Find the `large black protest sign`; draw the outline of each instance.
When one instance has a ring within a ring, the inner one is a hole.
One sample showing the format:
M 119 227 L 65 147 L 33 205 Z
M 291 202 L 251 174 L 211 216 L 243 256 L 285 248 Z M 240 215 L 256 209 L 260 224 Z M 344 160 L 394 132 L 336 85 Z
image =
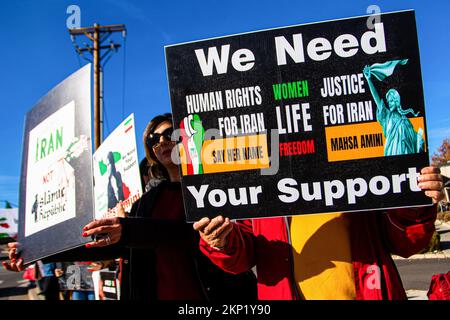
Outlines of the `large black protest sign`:
M 81 236 L 83 226 L 94 219 L 91 137 L 90 79 L 91 66 L 87 65 L 69 77 L 53 89 L 45 96 L 27 113 L 25 121 L 22 160 L 22 171 L 20 183 L 19 230 L 18 240 L 22 245 L 22 256 L 27 263 L 64 251 L 78 247 L 91 240 Z
M 417 186 L 417 178 L 421 168 L 428 165 L 424 103 L 415 19 L 413 10 L 370 17 L 361 17 L 268 30 L 170 46 L 166 47 L 167 69 L 175 128 L 179 130 L 181 141 L 179 145 L 183 193 L 188 220 L 193 222 L 204 216 L 224 215 L 236 218 L 259 217 L 428 205 L 432 203 Z

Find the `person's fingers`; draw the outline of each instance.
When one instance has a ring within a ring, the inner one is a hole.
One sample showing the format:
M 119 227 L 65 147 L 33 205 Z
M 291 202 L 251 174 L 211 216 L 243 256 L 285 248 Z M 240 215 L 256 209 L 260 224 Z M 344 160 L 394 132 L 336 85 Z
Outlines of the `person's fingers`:
M 225 246 L 226 240 L 228 236 L 233 229 L 233 225 L 231 224 L 230 224 L 225 228 L 224 229 L 219 236 L 221 241 L 220 246 Z
M 119 222 L 118 218 L 107 218 L 105 219 L 95 220 L 86 225 L 83 229 L 83 231 L 86 231 L 91 229 L 94 228 L 102 226 L 113 225 L 119 223 Z
M 19 256 L 18 251 L 20 244 L 17 242 L 11 242 L 7 244 L 8 250 L 8 256 L 10 260 L 15 259 L 17 259 Z
M 194 223 L 193 226 L 194 230 L 202 232 L 205 227 L 209 224 L 210 220 L 208 217 L 205 217 L 200 220 Z
M 421 174 L 431 174 L 435 173 L 438 174 L 440 173 L 440 169 L 436 167 L 432 166 L 427 166 L 429 167 L 426 167 L 421 170 Z
M 86 225 L 81 229 L 84 231 L 86 231 L 93 228 L 97 228 L 96 227 L 104 225 L 104 219 L 100 220 L 96 220 L 92 221 Z
M 418 178 L 419 184 L 420 182 L 431 181 L 443 181 L 443 178 L 441 174 L 437 174 L 435 173 L 433 174 L 424 174 L 419 176 Z
M 16 258 L 16 252 L 15 254 L 16 249 L 10 249 L 8 252 L 8 256 L 9 260 L 12 260 Z
M 206 235 L 208 235 L 223 224 L 224 222 L 224 218 L 221 216 L 219 216 L 211 220 L 211 222 L 205 228 L 203 232 Z
M 87 230 L 88 231 L 83 232 L 82 236 L 84 237 L 88 237 L 94 235 L 108 233 L 113 233 L 116 229 L 120 227 L 120 224 L 116 225 L 113 225 L 101 226 Z
M 121 232 L 119 230 L 115 230 L 115 231 L 109 234 L 110 238 L 110 244 L 112 244 L 116 243 L 120 240 L 121 236 Z
M 5 270 L 12 271 L 13 271 L 11 268 L 10 264 L 6 263 L 8 262 L 3 261 L 2 264 Z
M 18 270 L 16 265 L 14 262 L 14 264 L 12 263 L 2 262 L 2 264 L 5 269 L 9 271 L 16 272 L 21 271 L 19 270 Z
M 8 253 L 9 260 L 15 260 L 19 258 L 18 252 L 17 249 L 13 248 L 14 249 L 10 249 Z
M 224 235 L 223 234 L 225 230 L 232 228 L 231 222 L 230 222 L 229 218 L 225 218 L 225 220 L 221 226 L 217 228 L 213 231 L 211 232 L 211 236 L 216 237 L 220 237 L 221 239 Z
M 105 236 L 105 238 L 100 239 L 97 241 L 90 242 L 85 245 L 88 248 L 104 247 L 113 244 L 112 240 L 110 238 L 109 242 L 108 240 Z
M 96 241 L 90 242 L 84 245 L 88 248 L 95 247 L 102 247 L 111 245 L 116 243 L 120 240 L 121 236 L 121 233 L 119 229 L 115 229 L 107 233 L 107 235 Z
M 222 230 L 221 237 L 225 239 L 230 233 L 233 229 L 233 225 L 231 224 L 230 223 L 227 227 L 227 228 L 223 229 L 225 230 L 223 232 Z
M 202 237 L 206 242 L 209 245 L 213 247 L 221 247 L 225 246 L 228 234 L 233 230 L 233 225 L 230 220 L 229 218 L 225 218 L 225 220 L 223 224 L 219 227 L 214 230 L 209 234 L 208 235 L 202 234 Z
M 23 260 L 24 259 L 19 259 L 16 265 L 16 266 L 18 270 L 18 271 L 22 271 L 24 269 Z
M 213 239 L 207 242 L 210 246 L 218 248 L 222 248 L 226 246 L 227 240 L 227 238 L 229 234 L 232 230 L 232 225 L 231 225 L 223 231 L 220 235 L 220 236 Z
M 425 195 L 431 198 L 432 198 L 433 202 L 436 203 L 442 200 L 443 200 L 444 196 L 442 192 L 438 191 L 425 191 Z
M 86 248 L 90 248 L 103 247 L 108 245 L 106 239 L 100 239 L 99 241 L 95 241 L 87 243 L 85 245 Z
M 421 182 L 417 185 L 423 190 L 437 191 L 441 192 L 441 191 L 443 187 L 443 182 L 441 181 L 423 181 L 425 182 Z
M 18 271 L 17 265 L 16 264 L 16 260 L 11 260 L 10 264 L 9 264 L 11 268 L 11 271 Z

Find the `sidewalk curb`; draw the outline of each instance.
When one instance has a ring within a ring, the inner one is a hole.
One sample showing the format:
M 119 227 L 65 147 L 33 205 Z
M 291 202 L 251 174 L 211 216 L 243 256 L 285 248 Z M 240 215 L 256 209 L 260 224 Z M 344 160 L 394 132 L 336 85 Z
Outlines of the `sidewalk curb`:
M 406 292 L 408 300 L 429 300 L 427 295 L 428 291 L 426 290 L 406 290 Z
M 447 252 L 440 252 L 434 253 L 416 254 L 406 258 L 404 257 L 399 256 L 395 255 L 391 255 L 394 260 L 412 260 L 431 259 L 450 259 L 450 252 L 446 253 Z
M 28 296 L 29 300 L 41 300 L 38 295 L 39 291 L 38 287 L 33 287 L 35 288 L 29 288 L 28 291 Z

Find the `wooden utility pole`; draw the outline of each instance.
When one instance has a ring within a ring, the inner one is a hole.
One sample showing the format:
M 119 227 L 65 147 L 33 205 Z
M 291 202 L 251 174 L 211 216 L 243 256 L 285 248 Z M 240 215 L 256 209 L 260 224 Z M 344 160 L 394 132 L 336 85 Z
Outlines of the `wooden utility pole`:
M 93 27 L 69 29 L 76 51 L 87 60 L 93 63 L 94 67 L 94 140 L 95 150 L 99 147 L 103 139 L 103 67 L 109 59 L 112 51 L 117 51 L 121 46 L 120 44 L 116 44 L 111 39 L 109 45 L 102 45 L 112 33 L 118 32 L 122 32 L 124 39 L 126 35 L 126 30 L 125 25 L 117 25 L 101 26 L 95 23 Z M 92 46 L 87 44 L 82 49 L 75 43 L 75 36 L 85 36 L 92 41 Z M 92 56 L 93 60 L 86 59 L 84 56 L 84 52 L 89 52 Z

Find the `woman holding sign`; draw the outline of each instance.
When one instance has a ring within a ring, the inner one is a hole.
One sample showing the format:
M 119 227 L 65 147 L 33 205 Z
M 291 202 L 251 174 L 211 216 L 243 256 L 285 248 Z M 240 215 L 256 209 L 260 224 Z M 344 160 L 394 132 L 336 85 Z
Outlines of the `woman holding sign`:
M 144 133 L 144 144 L 152 175 L 162 181 L 147 192 L 133 206 L 128 218 L 111 218 L 93 221 L 83 228 L 83 237 L 97 237 L 97 240 L 86 244 L 87 249 L 78 257 L 71 255 L 71 259 L 101 260 L 120 256 L 125 257 L 122 266 L 122 279 L 121 297 L 125 299 L 149 301 L 154 300 L 200 300 L 219 301 L 225 299 L 230 300 L 247 301 L 256 299 L 256 280 L 253 273 L 247 270 L 240 274 L 235 275 L 225 272 L 211 262 L 198 248 L 199 236 L 185 220 L 178 166 L 172 161 L 171 154 L 176 142 L 170 140 L 173 131 L 171 114 L 163 114 L 150 121 Z M 17 262 L 16 245 L 10 245 L 10 258 L 15 259 L 6 267 L 11 270 L 23 268 L 22 261 Z M 68 258 L 59 255 L 52 258 L 64 261 Z
M 86 226 L 84 236 L 90 236 L 106 232 L 108 237 L 86 245 L 90 247 L 97 247 L 112 244 L 116 242 L 132 248 L 131 257 L 136 257 L 128 264 L 129 274 L 140 274 L 129 281 L 132 297 L 138 299 L 178 300 L 182 299 L 195 300 L 207 298 L 215 300 L 233 296 L 237 299 L 251 299 L 256 297 L 256 284 L 253 274 L 249 272 L 234 276 L 224 272 L 210 262 L 198 249 L 198 236 L 185 221 L 184 210 L 181 191 L 179 168 L 172 160 L 172 151 L 176 144 L 171 138 L 173 130 L 171 114 L 166 114 L 156 117 L 149 123 L 144 133 L 144 144 L 152 176 L 163 181 L 148 192 L 133 206 L 128 219 L 109 219 L 94 221 Z M 142 286 L 142 282 L 150 285 Z
M 217 265 L 228 272 L 239 273 L 257 266 L 258 274 L 258 298 L 266 300 L 279 299 L 287 300 L 298 299 L 407 299 L 406 294 L 392 258 L 391 254 L 407 257 L 418 252 L 427 246 L 435 229 L 436 206 L 429 207 L 392 209 L 385 212 L 349 213 L 338 213 L 257 219 L 234 222 L 220 216 L 213 219 L 203 218 L 192 226 L 201 234 L 200 249 Z M 441 191 L 443 184 L 439 169 L 434 167 L 425 167 L 418 179 L 420 188 L 436 203 L 442 199 Z

